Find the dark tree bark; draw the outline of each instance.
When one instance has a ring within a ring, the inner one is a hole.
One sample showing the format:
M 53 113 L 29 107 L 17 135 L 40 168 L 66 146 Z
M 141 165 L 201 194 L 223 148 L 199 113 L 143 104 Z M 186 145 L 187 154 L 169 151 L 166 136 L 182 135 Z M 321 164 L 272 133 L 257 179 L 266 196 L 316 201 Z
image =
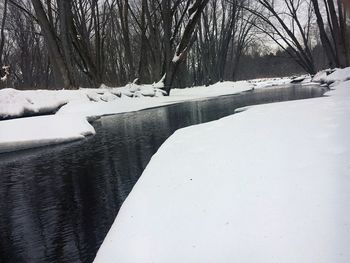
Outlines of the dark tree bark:
M 223 18 L 223 22 L 221 26 L 221 41 L 219 50 L 218 61 L 219 79 L 221 82 L 224 81 L 224 77 L 226 66 L 227 56 L 229 48 L 229 45 L 234 34 L 234 30 L 236 22 L 237 16 L 237 7 L 238 7 L 237 3 L 235 3 L 230 6 L 229 19 L 229 21 L 226 26 L 224 19 Z
M 133 81 L 135 77 L 135 70 L 132 52 L 130 39 L 129 26 L 130 26 L 128 20 L 129 4 L 128 0 L 117 0 L 118 7 L 121 24 L 121 28 L 123 37 L 123 42 L 125 50 L 125 55 L 127 62 L 129 66 L 129 81 Z
M 146 20 L 146 11 L 148 7 L 148 5 L 147 0 L 142 0 L 141 5 L 142 5 L 141 10 L 141 21 L 140 25 L 141 35 L 140 56 L 138 72 L 138 76 L 140 83 L 146 83 L 150 81 L 149 75 L 150 75 L 147 67 L 148 63 L 147 58 L 147 48 L 148 48 L 147 44 L 148 40 L 146 34 L 147 29 Z
M 332 67 L 336 66 L 339 67 L 345 67 L 350 65 L 350 50 L 348 42 L 349 38 L 347 31 L 348 29 L 346 18 L 345 6 L 342 2 L 338 0 L 337 2 L 338 14 L 333 0 L 324 0 L 324 4 L 326 8 L 328 25 L 331 34 L 329 37 L 326 31 L 322 15 L 320 10 L 318 0 L 311 0 L 314 8 L 321 41 L 326 54 L 329 61 L 329 66 Z
M 62 49 L 62 53 L 68 74 L 68 77 L 70 81 L 70 85 L 74 87 L 76 86 L 74 71 L 73 56 L 74 56 L 72 42 L 71 33 L 73 22 L 72 8 L 71 4 L 71 0 L 59 0 L 58 3 L 58 8 L 60 31 L 60 40 Z
M 164 88 L 168 95 L 169 95 L 175 77 L 179 66 L 181 62 L 185 61 L 187 54 L 193 43 L 193 33 L 197 24 L 200 19 L 202 13 L 209 0 L 196 0 L 193 4 L 189 10 L 189 14 L 190 18 L 184 29 L 184 31 L 181 37 L 180 42 L 176 48 L 174 57 L 170 61 L 170 57 L 166 57 L 166 61 L 167 65 L 165 74 L 163 82 L 164 84 Z M 170 8 L 166 11 L 169 12 Z M 169 7 L 166 5 L 167 9 Z
M 38 21 L 42 30 L 42 32 L 46 41 L 47 46 L 51 62 L 53 66 L 53 69 L 56 81 L 58 82 L 62 81 L 63 87 L 67 89 L 70 89 L 75 87 L 74 83 L 70 77 L 72 74 L 70 73 L 65 61 L 59 45 L 57 36 L 54 30 L 53 26 L 49 21 L 44 8 L 40 0 L 32 0 L 32 2 L 36 15 Z
M 2 15 L 0 38 L 1 36 L 0 43 L 0 77 L 2 77 L 6 75 L 8 73 L 4 71 L 2 67 L 3 67 L 3 57 L 5 41 L 5 25 L 7 17 L 8 9 L 8 0 L 5 0 L 3 7 L 3 17 Z M 0 88 L 2 85 L 1 80 L 0 82 Z
M 82 0 L 79 0 L 78 5 L 74 5 L 74 10 L 73 19 L 75 23 L 70 24 L 72 32 L 71 34 L 74 47 L 81 61 L 82 65 L 78 64 L 81 69 L 88 77 L 93 87 L 98 87 L 103 83 L 104 67 L 104 38 L 100 36 L 105 34 L 106 15 L 101 16 L 103 21 L 100 21 L 101 14 L 97 5 L 98 1 L 94 0 L 90 2 L 89 8 L 84 9 Z M 114 6 L 112 2 L 112 5 L 108 7 L 108 13 L 110 13 Z M 94 34 L 94 41 L 90 41 L 91 35 Z M 104 5 L 104 13 L 107 9 L 106 5 Z M 91 10 L 91 13 L 90 13 L 86 10 Z M 88 21 L 87 17 L 91 17 Z
M 339 64 L 339 62 L 334 51 L 330 41 L 325 30 L 325 28 L 322 16 L 319 7 L 318 0 L 311 0 L 313 4 L 319 30 L 321 42 L 324 49 L 327 57 L 329 61 L 330 66 L 333 67 Z

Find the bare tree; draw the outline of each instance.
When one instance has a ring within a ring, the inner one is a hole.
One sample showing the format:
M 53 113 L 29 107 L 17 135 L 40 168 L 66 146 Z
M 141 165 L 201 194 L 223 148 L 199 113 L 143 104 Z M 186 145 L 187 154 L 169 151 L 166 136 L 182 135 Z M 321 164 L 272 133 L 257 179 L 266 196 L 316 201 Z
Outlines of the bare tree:
M 258 28 L 273 40 L 280 48 L 284 50 L 307 72 L 311 74 L 315 74 L 316 70 L 311 52 L 311 44 L 309 40 L 310 20 L 308 20 L 306 26 L 303 26 L 299 17 L 301 8 L 306 8 L 309 14 L 312 10 L 310 7 L 310 2 L 298 0 L 284 0 L 279 3 L 284 5 L 285 9 L 277 8 L 274 1 L 264 0 L 258 0 L 257 2 L 260 6 L 257 8 L 247 8 L 252 14 L 256 15 L 259 20 L 255 22 L 254 26 Z M 302 37 L 298 39 L 298 33 Z

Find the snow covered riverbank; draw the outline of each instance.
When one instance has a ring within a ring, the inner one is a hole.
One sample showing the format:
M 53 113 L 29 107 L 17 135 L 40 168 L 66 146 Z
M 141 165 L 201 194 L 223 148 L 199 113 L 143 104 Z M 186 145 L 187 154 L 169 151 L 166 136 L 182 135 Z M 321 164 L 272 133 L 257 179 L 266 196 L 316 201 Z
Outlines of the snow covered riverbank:
M 248 107 L 246 111 L 212 122 L 180 129 L 165 142 L 154 156 L 124 204 L 97 255 L 95 262 L 210 262 L 292 262 L 345 263 L 350 261 L 350 216 L 348 208 L 350 201 L 350 80 L 349 69 L 337 72 L 332 81 L 342 80 L 332 85 L 334 89 L 326 97 Z
M 49 145 L 78 140 L 95 134 L 94 128 L 90 125 L 86 119 L 74 116 L 52 115 L 54 116 L 42 116 L 17 119 L 0 122 L 0 152 L 9 152 L 15 150 L 19 150 Z
M 31 91 L 18 91 L 11 89 L 0 90 L 0 119 L 9 118 L 13 120 L 0 120 L 0 153 L 30 148 L 80 139 L 88 135 L 94 134 L 94 129 L 85 120 L 98 116 L 139 110 L 184 101 L 237 93 L 255 88 L 260 88 L 277 84 L 282 85 L 290 82 L 289 78 L 281 79 L 267 79 L 248 81 L 218 83 L 207 87 L 198 87 L 183 89 L 174 89 L 169 97 L 162 96 L 162 92 L 153 85 L 130 85 L 120 88 L 109 88 L 104 86 L 99 89 L 66 90 L 52 91 L 43 90 Z M 56 113 L 45 117 L 39 117 L 22 118 L 26 116 Z M 68 133 L 66 127 L 70 127 Z

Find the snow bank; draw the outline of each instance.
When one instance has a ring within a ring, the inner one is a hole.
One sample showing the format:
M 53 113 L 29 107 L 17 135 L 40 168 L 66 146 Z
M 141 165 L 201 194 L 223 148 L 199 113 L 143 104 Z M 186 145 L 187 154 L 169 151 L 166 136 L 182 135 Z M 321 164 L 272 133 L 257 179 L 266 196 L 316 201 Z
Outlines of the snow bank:
M 45 114 L 54 113 L 59 110 L 60 114 L 79 113 L 85 117 L 91 117 L 128 111 L 157 106 L 184 101 L 237 93 L 255 88 L 263 88 L 269 86 L 291 83 L 289 78 L 282 79 L 260 79 L 255 81 L 219 82 L 207 87 L 203 86 L 181 89 L 173 89 L 170 97 L 164 97 L 165 93 L 161 88 L 162 82 L 146 85 L 128 84 L 123 87 L 109 87 L 103 84 L 99 89 L 59 90 L 50 91 L 48 90 L 38 90 L 20 91 L 12 89 L 6 89 L 0 90 L 0 119 L 9 119 L 19 117 Z M 134 102 L 130 102 L 129 98 L 139 98 Z M 130 107 L 125 107 L 126 102 L 134 105 Z M 81 111 L 80 107 L 85 109 Z M 149 98 L 153 98 L 150 102 Z
M 0 92 L 0 120 L 3 119 L 19 117 L 25 116 L 40 115 L 46 114 L 53 113 L 60 107 L 69 101 L 61 95 L 56 92 L 50 91 L 20 91 L 13 89 L 2 89 Z
M 80 112 L 82 116 L 87 117 L 97 116 L 107 114 L 112 114 L 132 110 L 137 110 L 146 107 L 158 106 L 170 103 L 174 103 L 183 101 L 237 93 L 255 88 L 263 88 L 268 86 L 279 85 L 290 83 L 290 78 L 276 79 L 262 79 L 249 81 L 227 82 L 219 82 L 207 87 L 203 86 L 181 89 L 173 89 L 170 97 L 164 97 L 165 93 L 161 88 L 162 82 L 146 85 L 138 85 L 134 83 L 128 84 L 123 87 L 109 87 L 103 84 L 99 89 L 59 90 L 50 91 L 48 90 L 38 90 L 20 91 L 13 89 L 4 89 L 0 90 L 0 120 L 28 116 L 48 114 L 52 114 L 59 110 L 62 106 L 68 104 L 60 111 L 68 114 L 70 110 L 75 113 Z M 134 103 L 141 106 L 125 107 L 123 100 L 128 98 L 136 98 L 141 99 Z M 74 107 L 80 107 L 84 104 L 83 109 L 91 108 L 88 110 L 82 111 Z M 147 98 L 154 97 L 151 103 Z M 97 110 L 102 107 L 105 110 Z
M 318 72 L 312 79 L 312 81 L 316 82 L 325 83 L 327 75 L 329 74 L 327 70 L 325 70 Z
M 263 88 L 268 87 L 277 86 L 281 86 L 286 85 L 291 83 L 292 79 L 290 78 L 284 77 L 286 78 L 274 78 L 256 79 L 252 80 L 248 81 L 248 82 L 253 84 L 255 89 Z
M 243 91 L 249 90 L 253 88 L 252 84 L 245 81 L 238 81 L 236 82 L 226 81 L 224 82 L 218 82 L 212 85 L 208 86 L 200 86 L 188 88 L 180 89 L 172 89 L 171 94 L 171 99 L 189 98 L 194 99 L 199 98 L 216 96 L 225 95 L 242 92 Z
M 223 95 L 227 95 L 249 90 L 253 88 L 252 84 L 245 81 L 241 81 L 237 82 L 229 82 L 217 83 L 207 87 L 203 86 L 181 89 L 173 89 L 170 96 L 163 96 L 163 94 L 159 94 L 159 89 L 149 85 L 145 85 L 141 89 L 139 85 L 133 84 L 129 86 L 121 88 L 114 88 L 109 92 L 113 93 L 120 92 L 122 99 L 114 100 L 108 100 L 101 102 L 101 96 L 103 96 L 100 90 L 90 90 L 88 95 L 91 99 L 82 101 L 78 100 L 72 101 L 60 109 L 57 114 L 59 115 L 74 114 L 89 118 L 92 117 L 133 111 L 170 104 L 184 101 L 200 99 Z M 96 101 L 92 103 L 91 101 Z
M 158 97 L 163 96 L 164 92 L 150 85 L 146 85 L 142 86 L 134 84 L 128 84 L 127 86 L 119 88 L 111 88 L 104 85 L 99 89 L 64 90 L 48 91 L 50 90 L 40 90 L 20 91 L 13 89 L 4 89 L 0 90 L 0 119 L 8 119 L 20 117 L 49 114 L 53 114 L 61 107 L 66 104 L 79 102 L 79 103 L 100 102 L 110 102 L 123 97 Z
M 133 84 L 134 88 L 133 89 L 117 88 L 113 89 L 113 93 L 117 90 L 122 90 L 121 100 L 116 101 L 112 100 L 101 103 L 91 103 L 91 101 L 82 101 L 76 100 L 67 104 L 60 109 L 57 114 L 73 114 L 88 117 L 92 117 L 140 110 L 143 109 L 187 101 L 233 94 L 254 89 L 269 87 L 270 86 L 286 84 L 290 83 L 290 79 L 275 79 L 275 85 L 272 79 L 261 79 L 258 84 L 246 81 L 228 82 L 219 82 L 209 86 L 199 86 L 190 88 L 178 89 L 173 89 L 171 92 L 171 96 L 165 96 L 151 97 L 146 95 L 159 92 L 158 89 L 150 88 L 150 86 L 144 86 L 141 91 L 138 85 Z M 94 101 L 100 102 L 100 95 L 95 93 L 99 90 L 93 90 L 95 97 Z M 129 96 L 125 90 L 130 90 Z M 132 97 L 138 97 L 138 99 L 129 99 Z
M 334 71 L 334 72 L 330 74 L 325 78 L 325 82 L 330 83 L 342 81 L 350 80 L 350 67 L 346 67 L 348 68 L 338 69 Z
M 4 89 L 0 90 L 0 120 L 2 119 L 14 117 L 21 116 L 25 115 L 26 112 L 32 112 L 33 110 L 33 105 L 26 97 L 22 95 L 22 93 L 16 90 L 12 89 Z
M 348 207 L 350 200 L 350 121 L 350 80 L 338 86 L 326 97 L 248 107 L 246 111 L 216 121 L 179 130 L 165 142 L 154 156 L 124 204 L 97 255 L 94 262 L 159 262 L 163 263 L 178 262 L 290 262 L 347 263 L 350 259 L 350 215 Z
M 312 79 L 312 81 L 316 82 L 325 83 L 329 85 L 336 82 L 340 82 L 350 80 L 350 67 L 346 67 L 348 68 L 338 69 L 329 69 L 323 70 L 317 73 Z
M 26 149 L 76 140 L 84 138 L 87 136 L 96 134 L 94 128 L 88 123 L 86 119 L 79 117 L 52 115 L 54 116 L 42 116 L 12 120 L 0 121 L 0 153 Z
M 312 81 L 317 82 L 329 84 L 332 84 L 333 82 L 340 81 L 345 81 L 349 79 L 350 77 L 350 67 L 342 69 L 337 68 L 335 69 L 326 69 L 319 72 L 312 78 Z

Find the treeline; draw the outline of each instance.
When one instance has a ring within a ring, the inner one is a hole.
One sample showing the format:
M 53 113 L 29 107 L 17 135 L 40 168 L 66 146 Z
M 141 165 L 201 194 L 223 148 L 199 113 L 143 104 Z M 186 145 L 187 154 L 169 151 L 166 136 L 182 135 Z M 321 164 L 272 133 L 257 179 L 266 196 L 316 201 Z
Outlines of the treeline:
M 209 0 L 78 0 L 3 0 L 0 4 L 1 27 L 0 38 L 0 66 L 10 66 L 1 70 L 2 86 L 24 89 L 29 88 L 59 88 L 98 87 L 103 83 L 112 86 L 124 85 L 129 82 L 150 83 L 163 81 L 166 91 L 175 86 L 210 84 L 218 81 L 270 76 L 305 72 L 313 74 L 322 67 L 344 67 L 350 65 L 350 33 L 347 2 L 338 0 Z

